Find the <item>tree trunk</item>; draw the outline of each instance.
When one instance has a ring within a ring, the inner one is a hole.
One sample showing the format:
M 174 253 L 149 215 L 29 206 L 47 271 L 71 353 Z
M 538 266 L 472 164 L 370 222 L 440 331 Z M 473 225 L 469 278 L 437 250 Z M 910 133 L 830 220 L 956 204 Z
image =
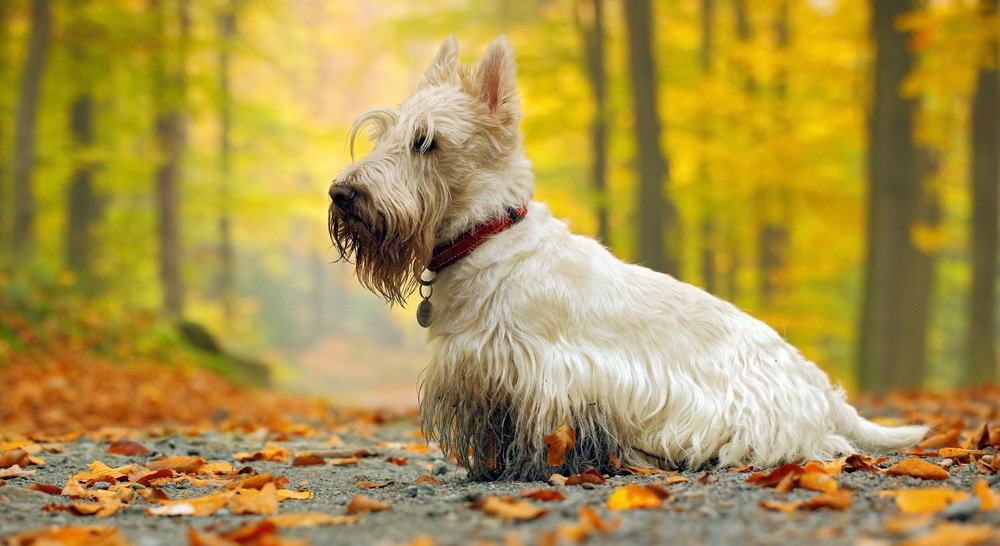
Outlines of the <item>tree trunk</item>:
M 13 166 L 13 198 L 14 202 L 13 247 L 18 255 L 25 256 L 33 252 L 34 236 L 34 219 L 36 206 L 32 179 L 35 161 L 36 120 L 41 92 L 42 78 L 44 74 L 50 40 L 51 12 L 48 0 L 31 0 L 31 27 L 28 40 L 27 55 L 22 69 L 15 124 Z
M 669 196 L 664 194 L 664 187 L 669 179 L 669 165 L 662 148 L 660 136 L 660 120 L 657 104 L 657 87 L 656 68 L 652 49 L 654 28 L 649 0 L 625 0 L 624 8 L 628 31 L 629 66 L 635 122 L 634 132 L 638 150 L 639 187 L 637 193 L 637 227 L 636 252 L 638 260 L 650 268 L 676 276 L 680 274 L 679 218 L 677 209 Z
M 603 0 L 581 0 L 578 6 L 578 23 L 582 36 L 585 52 L 585 62 L 593 95 L 594 115 L 591 126 L 591 142 L 592 154 L 591 175 L 595 201 L 595 214 L 597 221 L 597 238 L 606 245 L 610 245 L 610 233 L 607 189 L 608 141 L 606 92 L 607 84 L 606 65 L 605 61 Z
M 7 178 L 7 157 L 6 153 L 0 153 L 0 274 L 7 269 L 10 248 L 9 223 L 11 210 L 9 199 L 9 192 Z M 11 7 L 9 2 L 0 2 L 0 79 L 7 80 L 7 72 L 9 68 L 9 60 L 7 56 L 7 48 L 3 45 L 8 43 L 9 37 L 9 23 Z M 0 150 L 6 150 L 6 121 L 5 116 L 0 116 Z
M 71 176 L 67 198 L 67 219 L 65 235 L 65 260 L 67 268 L 74 272 L 83 286 L 87 288 L 92 277 L 91 259 L 93 242 L 92 237 L 93 226 L 99 218 L 101 205 L 93 184 L 93 180 L 96 167 L 91 161 L 82 161 L 76 158 Z M 88 91 L 84 91 L 71 103 L 70 130 L 75 154 L 85 153 L 94 143 L 93 115 L 94 101 L 92 96 Z
M 168 47 L 172 42 L 164 20 L 165 14 L 161 0 L 150 0 L 150 6 L 157 19 L 158 33 L 161 41 L 159 50 L 154 53 L 153 71 L 155 100 L 155 136 L 162 158 L 155 175 L 157 211 L 158 215 L 157 230 L 159 246 L 159 274 L 163 292 L 162 297 L 164 311 L 173 318 L 182 318 L 184 310 L 183 284 L 180 269 L 180 237 L 179 230 L 181 170 L 186 137 L 185 117 L 183 112 L 186 88 L 186 66 L 187 46 L 190 23 L 187 0 L 177 0 L 178 35 L 175 58 L 170 59 L 168 53 L 176 48 Z
M 712 294 L 717 293 L 716 239 L 717 235 L 715 213 L 715 203 L 713 199 L 715 182 L 712 178 L 709 160 L 704 157 L 699 159 L 698 171 L 699 175 L 698 184 L 702 186 L 707 197 L 703 200 L 703 216 L 700 227 L 701 245 L 701 276 L 704 289 Z M 714 0 L 701 0 L 701 36 L 700 65 L 703 78 L 706 82 L 711 78 L 713 67 L 714 43 L 714 16 L 715 4 Z M 700 113 L 703 120 L 700 136 L 704 148 L 713 136 L 708 129 L 709 112 L 705 110 Z
M 861 389 L 872 391 L 884 391 L 900 384 L 901 378 L 909 376 L 921 377 L 925 346 L 915 346 L 923 342 L 924 336 L 919 327 L 926 319 L 912 316 L 920 311 L 907 297 L 913 290 L 906 284 L 916 281 L 910 268 L 920 258 L 910 236 L 916 219 L 921 193 L 918 155 L 913 136 L 914 100 L 900 96 L 900 86 L 913 65 L 913 57 L 907 46 L 908 37 L 896 28 L 897 19 L 915 7 L 913 0 L 894 2 L 871 0 L 871 25 L 876 48 L 874 63 L 874 95 L 869 119 L 868 184 L 868 222 L 866 276 L 858 340 L 858 378 Z
M 995 61 L 998 50 L 998 42 L 994 39 L 989 42 L 989 55 L 994 59 L 993 63 L 981 66 L 978 72 L 975 93 L 972 100 L 970 120 L 971 127 L 970 192 L 972 212 L 970 221 L 972 273 L 966 346 L 967 360 L 963 380 L 966 384 L 993 383 L 998 380 L 995 338 L 995 309 L 996 305 L 995 284 L 997 272 L 998 222 L 998 200 L 1000 196 L 1000 76 Z M 983 17 L 997 16 L 998 0 L 981 0 L 980 5 Z
M 220 197 L 221 209 L 218 223 L 219 229 L 219 254 L 220 264 L 219 293 L 225 317 L 229 322 L 234 316 L 235 254 L 231 231 L 230 198 L 230 183 L 232 168 L 231 136 L 232 106 L 230 83 L 230 65 L 232 44 L 236 31 L 236 0 L 230 0 L 219 20 L 221 39 L 218 62 L 220 101 L 219 111 L 220 115 Z
M 761 306 L 765 308 L 772 307 L 775 303 L 775 299 L 783 289 L 782 274 L 787 265 L 787 259 L 790 240 L 788 212 L 790 208 L 788 190 L 780 180 L 773 180 L 761 195 L 763 220 L 758 231 L 758 287 Z M 775 108 L 776 130 L 778 134 L 787 134 L 789 127 L 786 121 L 787 83 L 788 73 L 782 68 L 776 73 L 775 94 Z M 779 11 L 774 28 L 775 41 L 779 50 L 783 53 L 787 53 L 790 43 L 789 4 L 786 0 L 779 3 Z M 784 161 L 783 157 L 775 157 L 775 161 Z

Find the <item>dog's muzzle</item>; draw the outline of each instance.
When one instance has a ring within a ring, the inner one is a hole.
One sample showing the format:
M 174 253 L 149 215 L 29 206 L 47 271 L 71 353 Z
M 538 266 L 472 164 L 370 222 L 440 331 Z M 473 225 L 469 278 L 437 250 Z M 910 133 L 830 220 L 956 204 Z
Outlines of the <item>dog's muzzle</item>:
M 335 207 L 344 212 L 350 211 L 353 207 L 357 192 L 352 188 L 343 184 L 333 183 L 329 190 L 329 194 Z

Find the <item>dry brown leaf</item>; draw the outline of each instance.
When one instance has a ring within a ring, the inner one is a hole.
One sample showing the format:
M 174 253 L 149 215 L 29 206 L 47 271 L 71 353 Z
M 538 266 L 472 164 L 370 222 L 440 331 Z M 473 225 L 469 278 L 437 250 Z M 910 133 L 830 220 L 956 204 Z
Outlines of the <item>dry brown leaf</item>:
M 390 481 L 380 482 L 375 482 L 358 480 L 356 483 L 357 486 L 366 489 L 377 489 L 386 487 L 394 482 Z
M 324 465 L 326 462 L 324 458 L 314 453 L 306 453 L 295 456 L 292 462 L 292 466 L 311 466 Z
M 566 478 L 565 485 L 569 486 L 578 485 L 585 483 L 590 483 L 596 485 L 600 485 L 606 483 L 604 478 L 595 468 L 590 468 L 580 473 L 570 476 Z
M 546 513 L 546 510 L 536 506 L 527 501 L 518 500 L 511 497 L 501 497 L 489 496 L 478 503 L 477 507 L 487 514 L 501 519 L 510 520 L 531 520 L 539 518 Z
M 769 472 L 756 472 L 747 478 L 746 482 L 757 485 L 761 487 L 772 487 L 781 492 L 787 492 L 794 488 L 797 483 L 798 479 L 804 472 L 803 467 L 794 463 L 790 463 L 785 465 L 778 467 Z
M 986 451 L 976 449 L 954 448 L 941 448 L 939 451 L 939 456 L 943 458 L 949 458 L 958 460 L 960 462 L 967 463 L 986 455 Z
M 34 483 L 29 485 L 28 489 L 34 491 L 45 493 L 51 495 L 61 495 L 61 489 L 54 485 L 42 483 Z
M 329 464 L 335 466 L 340 466 L 357 465 L 360 460 L 358 457 L 348 457 L 346 458 L 334 458 L 329 461 Z
M 836 510 L 846 510 L 851 506 L 852 495 L 850 491 L 842 490 L 834 490 L 825 492 L 808 499 L 802 503 L 801 508 L 808 510 L 814 510 L 824 508 L 828 508 Z
M 967 546 L 983 544 L 989 539 L 994 529 L 989 525 L 966 525 L 943 522 L 937 525 L 930 533 L 905 540 L 899 543 L 899 546 Z
M 22 449 L 18 448 L 11 450 L 0 452 L 0 468 L 6 468 L 14 466 L 26 467 L 31 464 L 28 453 Z
M 885 470 L 886 475 L 909 476 L 922 479 L 933 480 L 946 480 L 949 476 L 948 471 L 941 467 L 918 458 L 909 458 L 901 461 Z
M 404 457 L 390 457 L 392 456 L 386 458 L 386 461 L 399 466 L 406 466 L 408 463 L 408 459 Z
M 568 479 L 567 477 L 557 473 L 554 473 L 549 477 L 548 482 L 552 485 L 563 486 L 567 484 Z
M 224 508 L 234 494 L 232 491 L 224 490 L 200 497 L 173 500 L 165 502 L 160 505 L 146 510 L 147 514 L 158 516 L 182 516 L 187 515 L 206 516 L 211 515 Z
M 236 472 L 235 468 L 230 463 L 223 461 L 211 461 L 200 466 L 195 470 L 195 474 L 200 475 L 226 475 L 235 474 Z
M 831 492 L 837 490 L 837 483 L 835 479 L 827 473 L 823 465 L 816 462 L 810 462 L 804 468 L 804 472 L 798 478 L 798 486 L 810 490 L 822 492 Z
M 115 527 L 101 526 L 68 526 L 60 527 L 52 526 L 47 528 L 6 536 L 4 544 L 8 546 L 131 546 L 130 542 Z
M 0 479 L 5 479 L 29 477 L 33 476 L 38 472 L 35 470 L 29 470 L 21 468 L 18 464 L 4 469 L 0 469 Z
M 255 452 L 242 452 L 234 453 L 233 457 L 237 460 L 242 462 L 259 460 L 279 462 L 286 462 L 291 453 L 287 448 L 269 441 L 264 448 Z
M 150 472 L 145 472 L 141 474 L 130 474 L 128 477 L 129 481 L 140 484 L 144 486 L 149 486 L 151 482 L 158 479 L 171 478 L 174 474 L 172 470 L 165 468 Z
M 519 496 L 541 501 L 560 501 L 565 500 L 565 496 L 559 489 L 548 489 L 536 488 L 523 490 L 519 494 Z
M 897 507 L 904 513 L 910 514 L 917 513 L 938 513 L 950 504 L 970 498 L 968 493 L 945 488 L 923 488 L 921 489 L 908 489 L 883 491 L 882 496 L 894 497 Z
M 670 476 L 664 479 L 663 483 L 668 485 L 672 485 L 680 483 L 684 483 L 688 482 L 688 479 L 682 476 L 674 475 L 676 476 Z
M 415 479 L 417 480 L 413 483 L 418 484 L 424 483 L 432 485 L 439 483 L 439 480 L 430 475 L 422 475 Z
M 350 501 L 346 508 L 346 514 L 350 515 L 369 512 L 375 512 L 392 509 L 390 504 L 375 500 L 364 495 L 355 495 Z
M 276 488 L 273 483 L 268 483 L 260 489 L 240 489 L 236 490 L 234 495 L 229 499 L 228 506 L 229 510 L 235 514 L 246 514 L 269 515 L 277 513 L 279 501 Z
M 607 503 L 608 510 L 623 510 L 657 508 L 661 506 L 663 500 L 667 494 L 665 490 L 655 488 L 652 486 L 646 486 L 635 484 L 630 484 L 615 489 L 609 497 Z
M 671 473 L 674 471 L 669 471 L 657 468 L 649 467 L 640 467 L 632 465 L 625 468 L 633 474 L 638 475 L 654 475 Z
M 578 523 L 572 524 L 560 523 L 556 529 L 544 535 L 538 543 L 543 544 L 558 544 L 561 540 L 579 544 L 584 542 L 593 534 L 608 534 L 614 531 L 621 523 L 620 517 L 610 521 L 603 520 L 597 512 L 589 507 L 582 507 L 578 515 Z
M 285 489 L 278 489 L 276 493 L 279 501 L 290 500 L 307 500 L 313 498 L 313 492 L 306 490 L 297 491 Z
M 1000 451 L 991 457 L 984 457 L 976 461 L 977 470 L 982 473 L 996 473 L 1000 472 Z
M 746 465 L 744 466 L 731 467 L 727 470 L 734 473 L 738 473 L 753 472 L 753 465 Z
M 845 458 L 845 466 L 856 471 L 862 471 L 878 473 L 884 471 L 878 465 L 888 460 L 883 457 L 877 459 L 863 454 L 853 454 Z
M 547 462 L 550 467 L 560 466 L 564 464 L 566 453 L 574 448 L 576 443 L 576 431 L 563 422 L 552 434 L 543 436 L 543 440 L 547 446 Z
M 107 451 L 109 453 L 127 456 L 145 456 L 150 454 L 150 451 L 142 445 L 136 442 L 129 440 L 119 440 L 110 444 L 110 445 Z
M 946 447 L 960 447 L 959 439 L 961 434 L 961 428 L 954 428 L 931 436 L 924 440 L 919 445 L 920 448 L 929 449 L 936 449 Z
M 337 515 L 315 512 L 290 512 L 270 516 L 266 519 L 279 528 L 287 528 L 310 527 L 325 525 L 353 525 L 361 521 L 362 515 Z
M 992 490 L 984 479 L 978 479 L 973 486 L 973 492 L 980 502 L 980 511 L 989 511 L 995 509 L 1000 508 L 1000 494 Z
M 181 473 L 196 473 L 199 468 L 208 461 L 198 456 L 168 456 L 155 459 L 144 464 L 147 468 L 154 471 L 166 469 Z

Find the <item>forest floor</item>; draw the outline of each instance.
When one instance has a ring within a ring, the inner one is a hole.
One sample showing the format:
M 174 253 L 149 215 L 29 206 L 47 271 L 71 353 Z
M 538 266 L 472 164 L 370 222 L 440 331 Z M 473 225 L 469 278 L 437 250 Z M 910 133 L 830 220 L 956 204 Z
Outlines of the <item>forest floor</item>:
M 882 458 L 857 455 L 826 464 L 787 465 L 778 469 L 725 469 L 708 472 L 659 472 L 624 468 L 619 476 L 577 475 L 561 486 L 557 475 L 551 483 L 470 483 L 462 469 L 420 438 L 413 415 L 340 408 L 272 393 L 237 389 L 199 370 L 163 370 L 150 366 L 118 367 L 91 360 L 76 363 L 70 359 L 43 366 L 21 361 L 0 369 L 0 542 L 6 545 L 79 544 L 159 546 L 257 544 L 377 545 L 732 544 L 1000 544 L 1000 389 L 981 389 L 939 395 L 921 394 L 858 401 L 867 414 L 888 423 L 922 421 L 934 427 L 922 448 Z M 553 450 L 572 449 L 572 441 L 558 434 Z

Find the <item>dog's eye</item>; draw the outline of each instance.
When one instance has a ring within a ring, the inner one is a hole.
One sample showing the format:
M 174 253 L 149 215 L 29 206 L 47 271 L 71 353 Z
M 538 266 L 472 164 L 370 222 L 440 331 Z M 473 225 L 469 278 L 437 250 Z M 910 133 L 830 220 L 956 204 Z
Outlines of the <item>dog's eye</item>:
M 425 135 L 417 135 L 412 144 L 412 151 L 419 153 L 428 153 L 436 149 L 436 143 L 432 138 L 430 139 Z

